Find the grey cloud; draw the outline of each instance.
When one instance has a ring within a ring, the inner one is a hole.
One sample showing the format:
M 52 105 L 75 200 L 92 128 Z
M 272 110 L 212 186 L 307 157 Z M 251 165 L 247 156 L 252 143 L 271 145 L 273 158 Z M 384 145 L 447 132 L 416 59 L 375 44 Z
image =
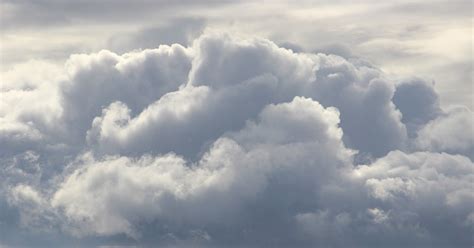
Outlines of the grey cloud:
M 187 72 L 190 68 L 190 58 L 189 51 L 179 45 L 163 46 L 157 49 L 147 50 L 142 52 L 126 54 L 121 57 L 108 51 L 103 51 L 94 55 L 73 55 L 67 64 L 66 69 L 68 73 L 69 80 L 65 82 L 62 88 L 63 100 L 62 106 L 64 113 L 62 119 L 67 123 L 76 127 L 72 130 L 66 130 L 70 136 L 76 139 L 82 137 L 91 124 L 91 120 L 100 113 L 103 106 L 115 101 L 119 100 L 129 105 L 133 114 L 140 112 L 147 106 L 169 91 L 177 90 L 179 86 L 187 82 Z M 88 101 L 84 102 L 85 97 Z
M 182 159 L 171 155 L 156 158 L 144 157 L 137 161 L 126 158 L 113 158 L 100 162 L 93 162 L 76 171 L 69 177 L 55 194 L 52 202 L 54 206 L 63 207 L 67 216 L 74 222 L 70 225 L 78 224 L 81 232 L 91 231 L 101 234 L 111 234 L 124 232 L 133 237 L 138 238 L 133 225 L 143 219 L 157 219 L 173 228 L 195 228 L 202 225 L 208 233 L 226 222 L 234 223 L 241 228 L 235 230 L 237 237 L 232 240 L 247 239 L 251 242 L 266 242 L 260 237 L 255 235 L 270 235 L 265 229 L 270 227 L 264 222 L 254 227 L 256 229 L 248 233 L 242 231 L 258 223 L 254 218 L 259 218 L 259 209 L 271 207 L 275 213 L 268 212 L 262 221 L 277 218 L 282 221 L 300 208 L 310 207 L 316 203 L 317 185 L 323 185 L 336 175 L 338 170 L 348 169 L 351 152 L 345 149 L 341 141 L 342 131 L 337 127 L 338 113 L 333 109 L 325 109 L 317 103 L 309 99 L 295 98 L 292 102 L 268 106 L 261 112 L 258 123 L 250 123 L 242 130 L 229 138 L 221 138 L 215 142 L 199 163 L 189 168 Z M 128 191 L 136 197 L 123 203 L 120 196 Z M 226 242 L 225 235 L 220 237 L 210 232 L 211 241 Z M 272 194 L 289 194 L 294 191 L 292 200 L 275 196 Z M 268 131 L 255 138 L 251 135 L 260 129 Z M 304 131 L 313 136 L 303 137 L 296 133 Z M 248 208 L 254 204 L 264 204 L 253 209 Z M 175 222 L 177 218 L 183 218 L 181 224 Z M 314 156 L 319 160 L 309 160 L 305 159 Z M 288 231 L 279 227 L 276 231 Z M 294 132 L 288 132 L 288 128 L 292 128 Z M 105 207 L 97 209 L 99 205 Z M 118 183 L 113 187 L 109 186 Z
M 169 152 L 173 151 L 188 157 L 195 157 L 198 152 L 205 150 L 202 145 L 210 142 L 229 130 L 236 130 L 241 127 L 247 119 L 255 117 L 262 107 L 269 103 L 289 101 L 295 95 L 312 97 L 327 106 L 335 106 L 343 113 L 341 125 L 345 131 L 345 140 L 349 146 L 369 155 L 380 156 L 395 148 L 402 148 L 406 138 L 406 130 L 400 120 L 400 115 L 391 102 L 394 87 L 383 79 L 383 75 L 377 70 L 363 65 L 359 67 L 337 56 L 298 54 L 279 48 L 266 40 L 257 40 L 250 44 L 225 35 L 203 35 L 193 46 L 196 55 L 192 59 L 192 67 L 189 71 L 188 86 L 207 86 L 211 92 L 208 97 L 203 97 L 199 104 L 193 103 L 195 110 L 183 115 L 181 119 L 165 117 L 148 117 L 154 110 L 160 108 L 160 102 L 156 103 L 157 108 L 148 108 L 147 113 L 140 115 L 130 123 L 150 123 L 150 129 L 133 128 L 126 125 L 130 116 L 126 114 L 124 121 L 117 127 L 136 131 L 130 136 L 134 141 L 117 141 L 113 136 L 120 136 L 119 132 L 111 132 L 111 141 L 101 145 L 113 150 L 113 146 L 124 143 L 124 147 L 117 150 L 132 152 Z M 182 93 L 169 93 L 169 100 Z M 216 124 L 214 116 L 221 116 L 221 121 Z M 90 116 L 77 119 L 92 121 Z M 141 119 L 151 118 L 151 122 Z M 100 101 L 107 101 L 103 96 Z M 162 139 L 161 143 L 154 142 Z
M 185 150 L 194 150 L 199 148 L 199 141 L 208 138 L 195 131 L 203 128 L 197 120 L 192 120 L 196 112 L 203 108 L 203 102 L 209 93 L 207 87 L 188 87 L 179 91 L 166 94 L 158 101 L 143 111 L 140 115 L 133 119 L 130 118 L 129 110 L 127 106 L 120 102 L 112 103 L 108 108 L 104 109 L 101 117 L 95 118 L 92 124 L 92 129 L 88 131 L 87 138 L 90 144 L 97 144 L 99 149 L 104 151 L 105 153 L 134 154 L 153 151 L 157 153 L 175 152 L 186 155 L 191 155 Z M 206 135 L 208 132 L 201 132 Z
M 407 127 L 410 135 L 414 136 L 420 127 L 424 126 L 427 122 L 432 120 L 439 116 L 442 112 L 440 105 L 438 94 L 434 90 L 434 86 L 420 79 L 412 79 L 410 80 L 402 80 L 397 86 L 393 97 L 393 101 L 396 106 L 402 113 L 402 121 Z
M 350 147 L 378 156 L 383 154 L 395 147 L 401 147 L 406 132 L 390 99 L 393 93 L 393 86 L 384 80 L 379 70 L 365 66 L 357 66 L 340 57 L 332 55 L 327 56 L 323 55 L 313 56 L 305 54 L 295 54 L 287 50 L 277 49 L 274 45 L 264 41 L 257 41 L 253 44 L 240 43 L 225 37 L 221 40 L 204 36 L 198 45 L 201 59 L 195 59 L 193 63 L 197 62 L 190 74 L 190 83 L 197 85 L 205 84 L 215 88 L 223 87 L 224 82 L 228 84 L 234 84 L 268 72 L 278 78 L 277 91 L 273 93 L 274 97 L 288 100 L 288 96 L 295 94 L 312 97 L 326 106 L 335 106 L 341 111 L 342 115 L 341 125 L 345 131 L 346 139 Z M 346 120 L 344 116 L 354 114 Z M 370 118 L 380 118 L 377 122 Z M 377 136 L 373 135 L 373 131 L 377 132 Z M 364 117 L 358 113 L 365 113 Z
M 125 244 L 148 246 L 158 245 L 185 246 L 318 246 L 341 247 L 349 245 L 377 247 L 381 244 L 431 246 L 470 246 L 474 215 L 472 211 L 473 197 L 470 187 L 473 166 L 469 152 L 472 148 L 472 135 L 465 134 L 472 123 L 472 112 L 463 108 L 442 110 L 432 84 L 419 79 L 397 80 L 366 62 L 328 54 L 298 53 L 279 47 L 269 40 L 242 37 L 208 31 L 187 47 L 176 44 L 118 55 L 109 51 L 71 56 L 64 68 L 34 70 L 35 64 L 11 72 L 2 88 L 2 106 L 16 106 L 1 109 L 1 177 L 0 227 L 12 237 L 0 236 L 0 241 L 8 245 L 54 244 L 103 245 Z M 40 239 L 42 230 L 52 239 Z
M 319 78 L 319 83 L 315 85 L 315 91 L 316 97 L 322 104 L 337 107 L 341 112 L 341 125 L 345 134 L 345 140 L 349 146 L 357 149 L 364 153 L 380 156 L 395 148 L 403 148 L 406 137 L 406 128 L 400 121 L 400 114 L 391 101 L 394 91 L 393 85 L 381 78 L 376 78 L 379 76 L 377 71 L 371 68 L 361 66 L 360 70 L 354 70 L 351 64 L 346 64 L 347 62 L 342 60 L 329 57 L 326 68 L 321 69 L 322 74 Z M 343 68 L 342 72 L 334 72 L 332 68 L 332 62 L 341 63 L 337 65 Z M 347 84 L 347 82 L 356 82 L 352 84 Z
M 110 152 L 121 152 L 135 154 L 142 152 L 164 153 L 173 151 L 190 158 L 205 150 L 204 144 L 208 144 L 228 130 L 239 130 L 247 119 L 252 118 L 267 104 L 289 101 L 296 95 L 312 97 L 326 106 L 335 106 L 343 113 L 341 125 L 345 131 L 344 138 L 350 147 L 369 155 L 380 156 L 394 148 L 402 148 L 406 137 L 406 130 L 400 120 L 400 116 L 391 101 L 394 87 L 384 79 L 380 71 L 365 65 L 355 65 L 340 57 L 329 55 L 296 54 L 288 50 L 279 48 L 269 41 L 256 39 L 251 43 L 224 35 L 209 34 L 197 39 L 191 49 L 177 45 L 127 54 L 121 56 L 105 51 L 92 55 L 75 55 L 66 63 L 67 78 L 60 85 L 63 115 L 59 119 L 67 123 L 63 130 L 55 128 L 55 132 L 62 131 L 70 144 L 83 144 L 85 135 L 95 117 L 99 116 L 102 108 L 115 101 L 122 101 L 131 112 L 117 119 L 119 129 L 133 116 L 137 116 L 135 123 L 150 123 L 150 129 L 133 128 L 131 136 L 120 142 L 112 137 L 119 133 L 110 133 L 111 140 L 105 146 Z M 170 99 L 182 93 L 170 93 L 185 84 L 189 86 L 204 85 L 212 92 L 202 100 L 202 106 L 192 106 L 195 110 L 178 119 L 153 114 L 154 109 L 160 109 L 158 99 L 168 93 Z M 137 115 L 155 100 L 157 108 L 149 108 L 146 113 Z M 91 130 L 89 140 L 94 141 L 93 133 L 101 134 Z M 216 124 L 214 116 L 221 116 L 221 121 Z M 150 116 L 152 122 L 143 120 L 144 116 Z M 88 103 L 81 103 L 87 94 Z M 159 126 L 153 127 L 157 122 L 163 122 Z M 98 118 L 95 127 L 102 122 Z
M 442 247 L 446 246 L 463 247 L 472 242 L 469 235 L 473 227 L 468 220 L 472 213 L 472 207 L 473 195 L 467 189 L 473 174 L 473 163 L 468 157 L 438 153 L 420 152 L 407 154 L 399 151 L 393 151 L 386 156 L 377 160 L 373 164 L 357 166 L 352 172 L 352 176 L 349 185 L 354 198 L 350 200 L 350 205 L 335 204 L 294 216 L 304 236 L 320 246 L 339 247 L 357 244 L 370 247 L 376 247 L 381 245 L 385 247 L 418 246 Z M 331 198 L 339 191 L 332 191 L 325 203 L 331 203 Z M 337 197 L 346 196 L 340 192 Z M 439 218 L 433 218 L 434 214 Z
M 420 149 L 425 150 L 458 154 L 463 154 L 473 159 L 474 157 L 473 151 L 474 149 L 474 129 L 473 127 L 474 113 L 465 107 L 458 107 L 452 109 L 435 119 L 427 123 L 418 133 L 418 135 L 415 141 L 416 146 Z
M 468 188 L 473 175 L 473 163 L 469 158 L 462 156 L 422 152 L 410 154 L 395 151 L 371 165 L 359 167 L 355 172 L 358 177 L 366 178 L 365 184 L 372 197 L 392 206 L 389 211 L 394 215 L 390 222 L 396 226 L 396 222 L 404 222 L 403 214 L 407 217 L 408 224 L 424 232 L 431 241 L 433 246 L 461 246 L 471 242 L 468 233 L 472 231 L 473 226 L 465 221 L 471 213 L 474 196 Z M 432 218 L 432 214 L 441 211 L 447 211 L 436 219 Z M 446 225 L 450 225 L 452 229 L 446 229 Z M 458 237 L 456 241 L 451 239 Z

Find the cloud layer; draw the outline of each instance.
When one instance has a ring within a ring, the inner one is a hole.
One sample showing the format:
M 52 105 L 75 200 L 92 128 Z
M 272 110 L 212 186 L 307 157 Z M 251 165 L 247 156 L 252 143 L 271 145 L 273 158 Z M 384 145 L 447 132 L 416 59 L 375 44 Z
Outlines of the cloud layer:
M 119 55 L 106 50 L 97 53 L 72 55 L 63 68 L 43 62 L 32 62 L 16 67 L 5 74 L 0 111 L 1 133 L 0 245 L 65 245 L 71 242 L 86 246 L 98 245 L 245 246 L 326 246 L 330 247 L 361 246 L 411 246 L 470 247 L 474 223 L 473 164 L 471 159 L 474 140 L 471 110 L 460 107 L 443 110 L 432 84 L 419 78 L 396 79 L 364 61 L 321 53 L 296 53 L 265 39 L 207 32 L 187 47 L 176 44 Z

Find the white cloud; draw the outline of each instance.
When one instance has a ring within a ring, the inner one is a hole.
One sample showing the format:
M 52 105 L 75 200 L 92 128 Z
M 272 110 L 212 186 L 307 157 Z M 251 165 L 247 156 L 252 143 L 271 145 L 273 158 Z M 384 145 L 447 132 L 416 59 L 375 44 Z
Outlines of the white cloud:
M 347 168 L 351 152 L 345 149 L 340 139 L 343 132 L 337 128 L 338 114 L 332 109 L 325 109 L 313 100 L 302 98 L 295 98 L 292 102 L 269 106 L 264 109 L 256 123 L 249 122 L 244 129 L 228 138 L 221 138 L 214 143 L 211 148 L 197 164 L 192 164 L 174 155 L 158 157 L 144 156 L 137 160 L 125 157 L 111 157 L 101 161 L 90 161 L 67 178 L 53 197 L 53 206 L 63 208 L 66 216 L 72 221 L 71 226 L 77 225 L 81 233 L 113 234 L 122 233 L 138 238 L 134 225 L 150 219 L 157 219 L 174 224 L 175 218 L 185 215 L 189 226 L 199 225 L 209 225 L 214 221 L 237 220 L 242 209 L 252 202 L 259 201 L 255 198 L 266 191 L 279 186 L 271 177 L 294 176 L 300 181 L 297 185 L 289 186 L 283 193 L 290 193 L 293 187 L 304 189 L 300 194 L 316 194 L 314 186 L 329 182 L 337 170 Z M 259 136 L 253 136 L 257 130 Z M 266 205 L 273 202 L 262 202 Z
M 385 242 L 401 245 L 464 245 L 468 244 L 474 197 L 470 190 L 474 174 L 469 152 L 472 148 L 472 112 L 465 109 L 442 110 L 434 86 L 420 79 L 396 80 L 367 63 L 334 55 L 292 52 L 262 38 L 246 38 L 208 31 L 187 48 L 177 44 L 119 55 L 106 50 L 92 54 L 72 55 L 63 69 L 34 62 L 11 73 L 2 91 L 0 140 L 2 145 L 0 176 L 3 180 L 0 201 L 0 221 L 7 214 L 14 233 L 28 225 L 34 230 L 46 223 L 48 232 L 60 236 L 59 240 L 76 240 L 85 244 L 130 242 L 140 244 L 236 245 L 270 246 L 276 244 L 342 246 L 352 245 L 371 246 Z M 3 243 L 21 244 L 15 239 L 1 239 Z M 34 240 L 37 236 L 27 233 L 22 235 Z M 11 215 L 19 210 L 19 218 Z
M 183 145 L 184 136 L 189 134 L 190 129 L 199 128 L 189 120 L 195 112 L 202 109 L 203 102 L 209 93 L 207 87 L 194 87 L 190 86 L 184 88 L 179 91 L 167 93 L 156 102 L 150 105 L 135 118 L 131 119 L 130 114 L 130 110 L 127 106 L 120 102 L 114 102 L 108 108 L 104 109 L 101 117 L 94 118 L 91 129 L 87 133 L 88 142 L 92 145 L 97 144 L 99 151 L 118 153 L 151 152 L 162 153 L 174 151 Z
M 444 153 L 419 152 L 408 154 L 399 151 L 395 151 L 369 165 L 357 167 L 354 173 L 357 178 L 363 178 L 365 186 L 372 197 L 383 202 L 388 202 L 391 207 L 392 214 L 400 214 L 404 212 L 415 213 L 420 225 L 431 222 L 434 226 L 425 226 L 428 230 L 449 221 L 456 223 L 452 228 L 461 228 L 461 223 L 472 211 L 472 205 L 474 201 L 474 196 L 469 189 L 474 175 L 474 165 L 469 158 L 459 155 L 451 155 Z M 441 213 L 445 214 L 438 214 L 438 219 L 432 219 L 429 213 Z
M 474 157 L 474 113 L 467 108 L 461 107 L 451 109 L 451 110 L 426 124 L 418 133 L 418 137 L 415 141 L 416 146 L 420 149 L 441 152 L 445 152 L 457 154 L 463 154 L 473 159 Z

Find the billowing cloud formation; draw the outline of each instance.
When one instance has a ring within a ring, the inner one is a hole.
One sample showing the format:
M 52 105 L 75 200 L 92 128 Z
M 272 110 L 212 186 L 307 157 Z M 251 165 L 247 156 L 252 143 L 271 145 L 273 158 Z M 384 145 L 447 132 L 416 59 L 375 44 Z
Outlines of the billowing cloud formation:
M 472 159 L 474 158 L 474 140 L 471 138 L 474 136 L 473 121 L 474 116 L 472 112 L 464 108 L 460 107 L 451 110 L 426 124 L 420 131 L 416 140 L 416 145 L 422 149 L 437 151 L 444 151 L 457 153 L 466 155 Z
M 443 111 L 433 85 L 420 79 L 396 80 L 365 62 L 333 55 L 292 52 L 264 39 L 239 37 L 209 32 L 196 39 L 189 48 L 177 44 L 119 55 L 105 50 L 95 54 L 72 55 L 63 69 L 40 62 L 32 62 L 7 73 L 2 89 L 1 128 L 1 171 L 2 185 L 0 205 L 0 241 L 5 244 L 28 244 L 32 241 L 59 245 L 74 241 L 84 245 L 123 244 L 197 246 L 233 245 L 254 246 L 327 246 L 331 247 L 396 245 L 425 246 L 470 246 L 474 222 L 472 183 L 474 175 L 472 159 L 472 112 L 464 107 Z
M 132 224 L 136 220 L 156 219 L 173 224 L 175 218 L 182 219 L 182 228 L 193 226 L 211 225 L 215 222 L 239 221 L 236 215 L 240 215 L 241 209 L 251 202 L 259 201 L 270 206 L 277 203 L 272 201 L 262 201 L 259 196 L 269 190 L 286 194 L 305 186 L 309 189 L 317 189 L 316 185 L 321 185 L 328 181 L 330 176 L 337 176 L 336 171 L 348 166 L 347 159 L 351 153 L 345 149 L 340 139 L 343 132 L 337 128 L 338 112 L 333 109 L 325 109 L 313 100 L 302 98 L 296 98 L 291 102 L 278 105 L 270 105 L 263 110 L 257 123 L 249 122 L 243 130 L 217 140 L 197 164 L 186 164 L 184 160 L 174 155 L 155 157 L 146 156 L 136 160 L 125 157 L 109 158 L 104 161 L 91 161 L 70 176 L 55 194 L 52 202 L 54 206 L 64 207 L 66 215 L 80 225 L 84 225 L 84 230 L 93 230 L 101 234 L 111 234 L 121 232 L 135 235 Z M 301 183 L 281 188 L 287 179 L 292 181 L 297 178 Z M 313 154 L 318 154 L 319 161 L 309 159 Z M 298 128 L 296 132 L 287 132 L 287 128 Z M 278 180 L 276 186 L 272 181 L 282 177 L 282 181 Z M 293 202 L 296 208 L 301 207 L 298 202 Z M 132 197 L 123 198 L 124 194 Z

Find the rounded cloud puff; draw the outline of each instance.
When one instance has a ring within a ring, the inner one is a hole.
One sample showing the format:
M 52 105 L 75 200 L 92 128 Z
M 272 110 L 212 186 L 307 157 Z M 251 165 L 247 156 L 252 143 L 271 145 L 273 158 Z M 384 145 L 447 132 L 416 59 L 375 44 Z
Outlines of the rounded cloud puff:
M 87 245 L 115 244 L 213 246 L 233 245 L 254 246 L 377 246 L 384 243 L 426 246 L 469 246 L 474 221 L 472 183 L 473 178 L 472 147 L 472 112 L 467 109 L 442 110 L 434 87 L 420 79 L 394 80 L 373 66 L 334 55 L 298 53 L 279 47 L 269 40 L 254 38 L 248 39 L 220 33 L 206 33 L 194 41 L 192 46 L 173 45 L 119 55 L 105 50 L 95 54 L 72 55 L 63 69 L 43 65 L 44 71 L 32 70 L 28 64 L 13 71 L 2 88 L 0 174 L 0 230 L 9 235 L 0 237 L 3 243 L 17 245 L 36 239 L 40 229 L 54 239 L 42 239 L 45 244 L 66 244 L 72 240 Z M 31 71 L 37 76 L 10 76 Z

